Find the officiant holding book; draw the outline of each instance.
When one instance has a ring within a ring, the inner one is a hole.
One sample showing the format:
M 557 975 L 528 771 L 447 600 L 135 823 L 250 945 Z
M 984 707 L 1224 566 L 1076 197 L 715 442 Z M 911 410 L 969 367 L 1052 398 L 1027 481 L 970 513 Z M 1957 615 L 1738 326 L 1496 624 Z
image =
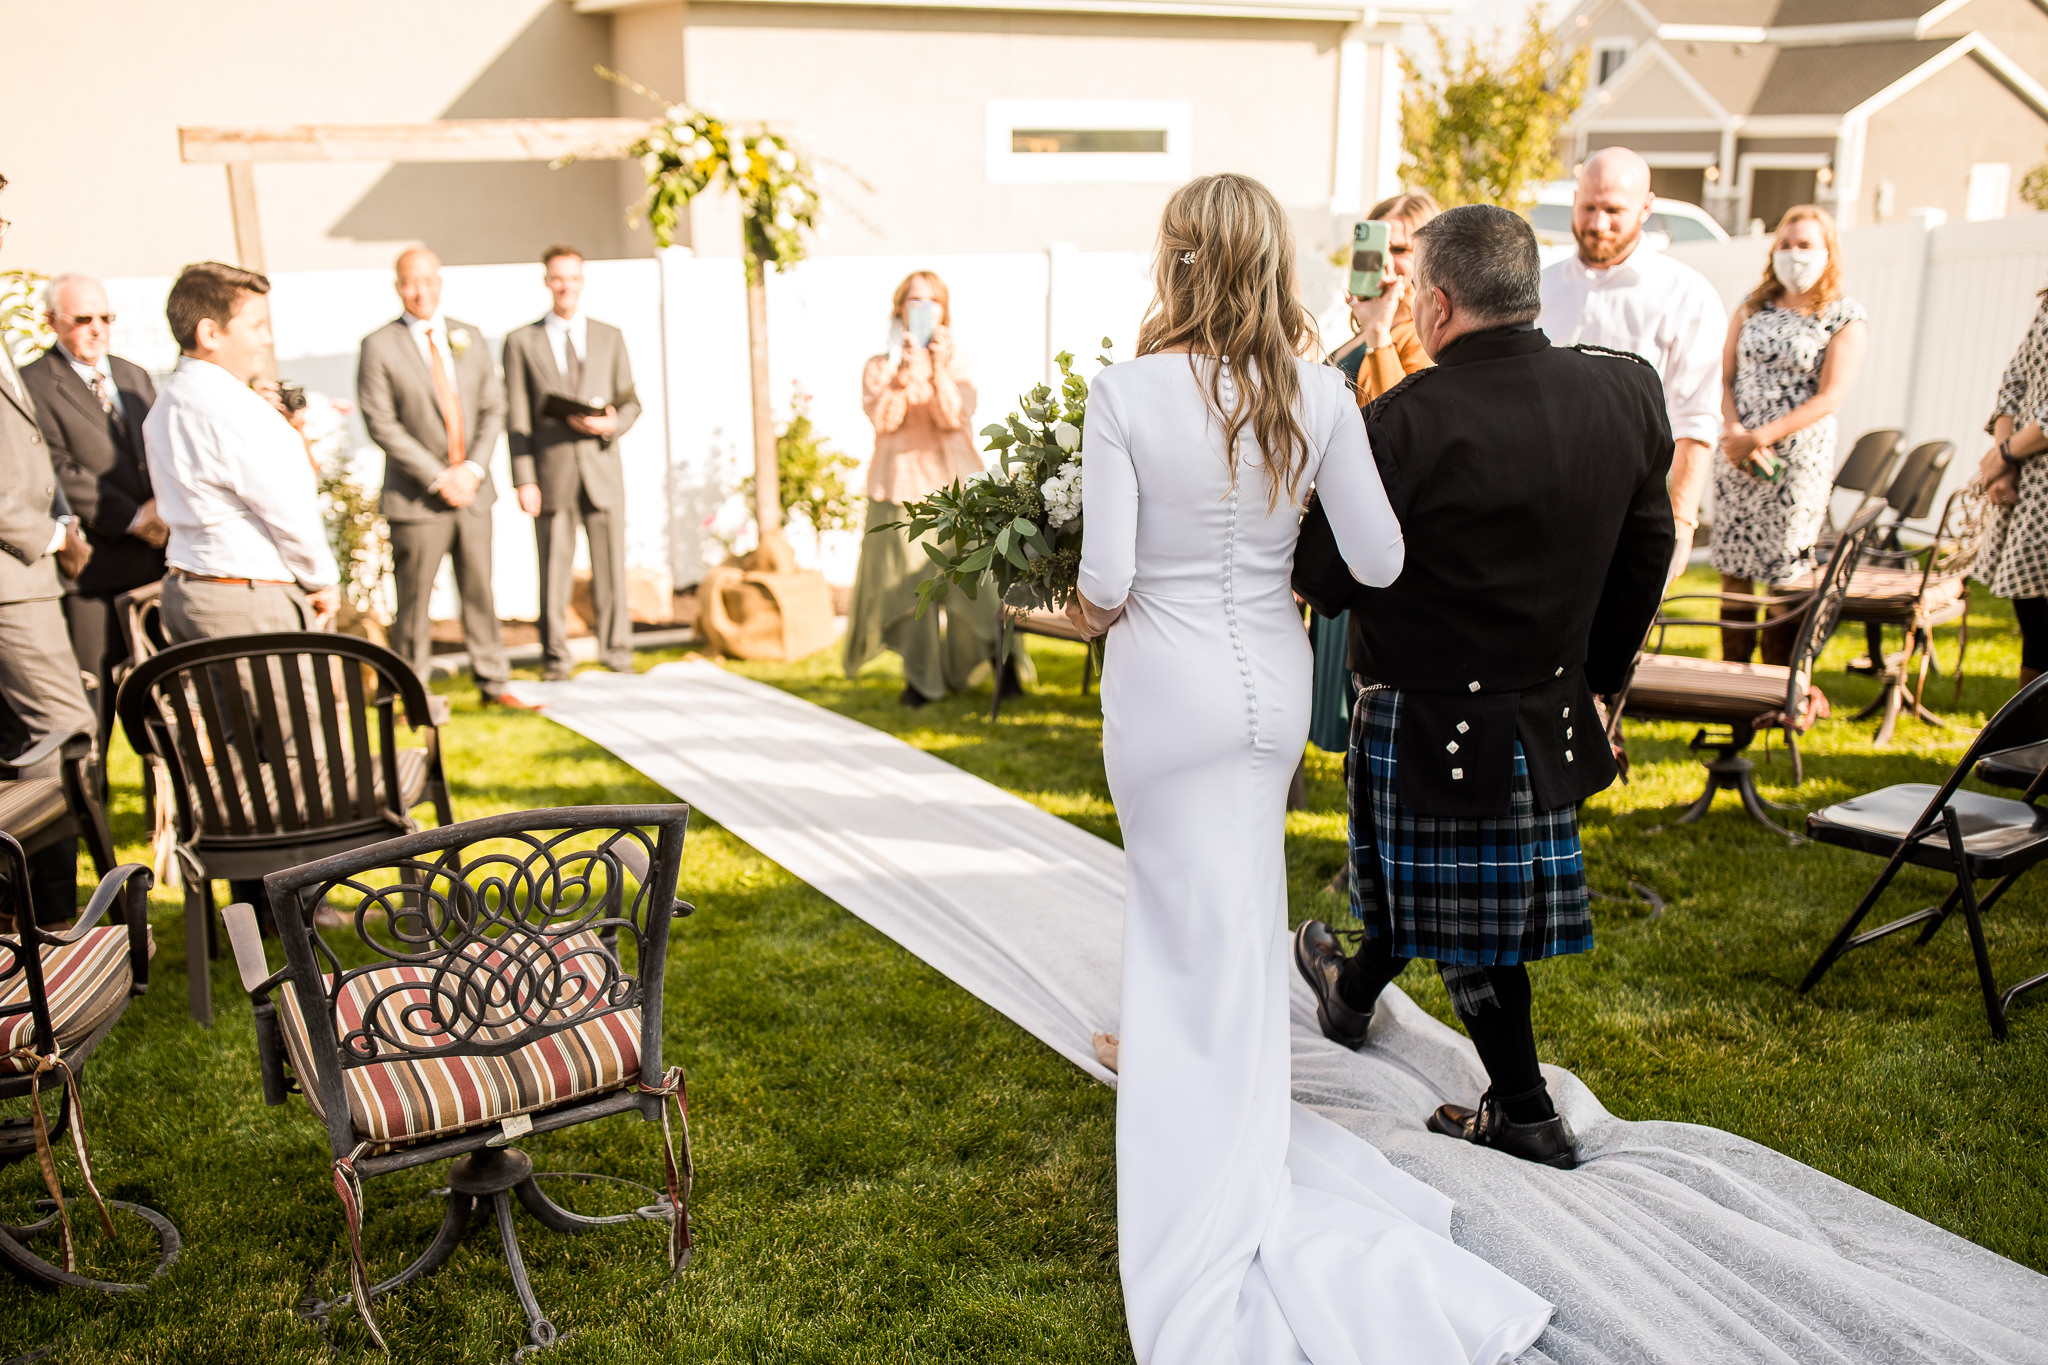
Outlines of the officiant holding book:
M 543 253 L 544 281 L 554 301 L 547 316 L 509 332 L 503 350 L 512 469 L 520 506 L 535 521 L 545 678 L 565 679 L 571 672 L 567 622 L 578 523 L 587 534 L 592 572 L 593 626 L 601 662 L 613 671 L 632 672 L 631 624 L 625 574 L 625 484 L 618 442 L 641 414 L 622 332 L 583 315 L 584 259 L 575 247 L 554 246 Z

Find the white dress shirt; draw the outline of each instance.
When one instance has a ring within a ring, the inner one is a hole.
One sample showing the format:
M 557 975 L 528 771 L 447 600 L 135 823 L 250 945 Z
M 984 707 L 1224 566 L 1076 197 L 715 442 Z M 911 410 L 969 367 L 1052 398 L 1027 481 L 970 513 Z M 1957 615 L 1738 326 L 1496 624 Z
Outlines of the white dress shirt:
M 218 365 L 186 355 L 163 386 L 143 426 L 146 454 L 160 518 L 169 526 L 168 564 L 200 576 L 295 582 L 310 592 L 338 583 L 339 572 L 325 533 L 313 471 L 301 436 L 267 400 Z
M 1592 344 L 1637 354 L 1651 363 L 1662 378 L 1673 437 L 1717 445 L 1721 432 L 1722 355 L 1728 318 L 1715 290 L 1700 273 L 1663 253 L 1638 246 L 1625 260 L 1603 269 L 1588 268 L 1573 254 L 1542 271 L 1539 325 L 1556 345 Z
M 66 360 L 89 389 L 93 389 L 95 376 L 99 377 L 112 403 L 115 415 L 125 417 L 125 406 L 120 392 L 112 377 L 107 358 L 103 355 L 97 364 L 89 364 L 79 359 L 59 342 L 56 347 L 60 355 Z
M 544 318 L 544 325 L 558 372 L 566 375 L 568 361 L 564 342 L 573 342 L 580 364 L 587 364 L 589 355 L 587 342 L 588 326 L 586 317 L 579 311 L 573 318 L 565 320 L 552 310 Z

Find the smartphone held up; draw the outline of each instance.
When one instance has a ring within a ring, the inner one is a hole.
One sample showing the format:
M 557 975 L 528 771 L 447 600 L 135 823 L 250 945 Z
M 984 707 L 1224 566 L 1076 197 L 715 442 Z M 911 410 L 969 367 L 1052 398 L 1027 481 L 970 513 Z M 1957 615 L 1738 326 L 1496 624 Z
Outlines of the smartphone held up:
M 1355 225 L 1348 290 L 1353 297 L 1363 299 L 1379 297 L 1384 290 L 1390 241 L 1390 224 L 1382 220 L 1360 222 Z
M 905 326 L 909 338 L 916 347 L 923 348 L 930 346 L 941 316 L 940 306 L 936 300 L 924 299 L 912 299 L 905 307 Z

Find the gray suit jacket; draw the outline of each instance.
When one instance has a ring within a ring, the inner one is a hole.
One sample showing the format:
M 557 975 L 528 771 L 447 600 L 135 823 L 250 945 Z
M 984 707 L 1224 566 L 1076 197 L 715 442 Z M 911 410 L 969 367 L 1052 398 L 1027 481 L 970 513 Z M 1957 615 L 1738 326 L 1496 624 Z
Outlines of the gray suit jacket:
M 13 361 L 0 350 L 0 422 L 0 604 L 59 598 L 63 592 L 53 556 L 46 552 L 56 530 L 56 515 L 69 511 L 58 489 L 49 449 L 36 421 L 34 404 L 24 383 L 18 390 L 13 381 Z
M 515 485 L 538 484 L 544 513 L 577 508 L 579 484 L 594 506 L 608 511 L 622 509 L 625 497 L 622 463 L 617 442 L 641 414 L 623 336 L 616 327 L 593 320 L 587 321 L 587 355 L 582 358 L 582 394 L 571 394 L 557 363 L 543 320 L 512 330 L 504 344 L 505 380 L 509 397 L 508 433 Z M 599 395 L 617 408 L 619 431 L 610 439 L 579 434 L 562 421 L 541 416 L 545 399 L 554 392 L 586 400 Z
M 425 357 L 401 317 L 368 335 L 362 342 L 357 380 L 359 405 L 370 437 L 387 455 L 381 510 L 389 522 L 420 521 L 451 514 L 455 509 L 427 488 L 449 468 L 447 433 Z M 505 392 L 478 327 L 447 318 L 452 353 L 464 333 L 470 339 L 452 361 L 463 411 L 466 455 L 485 476 L 468 508 L 482 514 L 497 498 L 488 470 L 498 440 L 505 428 Z

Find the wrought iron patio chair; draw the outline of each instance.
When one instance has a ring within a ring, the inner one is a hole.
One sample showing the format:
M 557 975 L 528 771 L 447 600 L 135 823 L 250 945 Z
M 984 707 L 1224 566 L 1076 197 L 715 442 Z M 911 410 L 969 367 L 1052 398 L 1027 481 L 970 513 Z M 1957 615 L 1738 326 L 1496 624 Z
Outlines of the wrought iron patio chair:
M 1885 866 L 1798 986 L 1806 994 L 1845 953 L 1917 925 L 1922 927 L 1916 943 L 1925 945 L 1958 907 L 1962 909 L 1984 1004 L 1994 1037 L 2005 1038 L 2010 1007 L 2019 995 L 2048 983 L 2045 971 L 1999 992 L 1981 921 L 2025 871 L 2048 857 L 2048 812 L 2038 802 L 2048 784 L 2048 764 L 2035 770 L 2018 800 L 1962 789 L 1961 782 L 1986 757 L 2048 740 L 2048 677 L 2028 683 L 1992 718 L 1939 787 L 1923 783 L 1896 784 L 1810 813 L 1807 830 L 1815 840 L 1886 858 Z M 1953 876 L 1954 886 L 1940 906 L 1926 907 L 1865 932 L 1857 931 L 1899 871 L 1908 863 Z M 1976 882 L 1990 878 L 1995 884 L 1980 900 Z
M 1005 606 L 1002 610 L 1004 635 L 999 636 L 998 651 L 994 661 L 998 684 L 994 689 L 990 719 L 998 719 L 1004 698 L 1000 682 L 1003 661 L 1015 654 L 1015 635 L 1031 635 L 1080 643 L 1087 647 L 1088 641 L 1062 614 L 1039 609 L 1019 609 Z M 1079 694 L 1086 697 L 1093 677 L 1094 653 L 1090 649 L 1085 653 Z
M 513 1198 L 549 1229 L 572 1234 L 645 1219 L 667 1221 L 670 1266 L 679 1270 L 690 1258 L 687 1101 L 682 1070 L 663 1063 L 663 973 L 672 919 L 692 911 L 674 898 L 689 810 L 680 805 L 573 808 L 511 813 L 413 834 L 268 875 L 264 881 L 280 927 L 285 966 L 271 970 L 251 906 L 233 905 L 225 915 L 243 983 L 253 1002 L 265 1102 L 279 1105 L 296 1089 L 326 1126 L 351 1252 L 351 1300 L 381 1346 L 372 1300 L 438 1269 L 452 1255 L 471 1219 L 494 1219 L 534 1348 L 549 1345 L 557 1334 L 529 1283 L 513 1222 Z M 533 1160 L 512 1141 L 629 1111 L 665 1126 L 666 1201 L 623 1216 L 585 1217 L 554 1203 L 537 1185 Z M 361 1248 L 362 1181 L 453 1157 L 443 1223 L 428 1248 L 406 1269 L 372 1285 Z M 347 930 L 323 934 L 313 916 L 322 903 L 351 906 Z M 680 1158 L 671 1140 L 670 1108 L 682 1130 Z
M 1816 557 L 1824 560 L 1841 534 L 1833 512 L 1833 493 L 1850 492 L 1860 495 L 1851 520 L 1875 499 L 1883 496 L 1892 473 L 1904 450 L 1904 432 L 1899 429 L 1874 429 L 1859 436 L 1832 481 L 1829 503 L 1816 547 Z
M 431 802 L 440 825 L 453 823 L 436 728 L 445 718 L 410 666 L 390 651 L 364 640 L 321 632 L 289 632 L 201 640 L 171 646 L 138 663 L 122 683 L 116 710 L 137 754 L 163 762 L 170 775 L 175 851 L 184 886 L 189 1003 L 193 1018 L 210 1025 L 212 1012 L 209 960 L 219 952 L 213 925 L 213 880 L 246 880 L 418 828 L 410 811 Z M 399 711 L 421 744 L 400 748 L 396 730 Z
M 1871 659 L 1880 661 L 1882 687 L 1877 697 L 1853 718 L 1859 720 L 1882 716 L 1873 742 L 1882 747 L 1891 740 L 1899 714 L 1906 710 L 1925 723 L 1944 727 L 1947 722 L 1924 706 L 1925 681 L 1934 663 L 1934 629 L 1952 623 L 1958 625 L 1958 650 L 1955 672 L 1956 698 L 1959 702 L 1968 644 L 1969 578 L 1989 528 L 1991 509 L 1980 488 L 1973 484 L 1950 495 L 1932 543 L 1896 558 L 1887 552 L 1883 561 L 1861 564 L 1851 579 L 1843 613 L 1845 621 L 1865 624 Z M 1888 656 L 1883 649 L 1883 629 L 1897 626 L 1904 635 L 1904 650 Z M 1930 489 L 1939 476 L 1938 472 L 1929 479 Z
M 0 904 L 14 916 L 15 931 L 0 937 L 0 1099 L 30 1098 L 31 1114 L 0 1121 L 0 1168 L 33 1158 L 40 1168 L 51 1198 L 37 1203 L 40 1219 L 20 1225 L 0 1223 L 0 1262 L 40 1285 L 125 1293 L 139 1289 L 177 1260 L 180 1234 L 162 1214 L 135 1203 L 103 1199 L 95 1182 L 80 1112 L 79 1077 L 88 1059 L 121 1018 L 131 998 L 147 992 L 151 943 L 145 914 L 150 872 L 136 863 L 115 867 L 104 876 L 73 928 L 58 934 L 38 927 L 26 894 L 27 855 L 12 835 L 0 834 Z M 54 1149 L 68 1133 L 101 1226 L 110 1239 L 116 1236 L 109 1208 L 138 1216 L 153 1229 L 159 1244 L 159 1262 L 145 1281 L 102 1281 L 79 1271 L 69 1203 L 64 1199 Z M 57 1263 L 31 1250 L 30 1241 L 55 1229 L 59 1242 Z M 45 1084 L 56 1090 L 56 1121 L 50 1124 L 42 1104 Z M 100 925 L 109 915 L 119 922 Z
M 1794 786 L 1803 781 L 1803 764 L 1796 739 L 1815 719 L 1811 682 L 1814 665 L 1838 623 L 1848 584 L 1883 508 L 1873 504 L 1861 510 L 1843 531 L 1833 555 L 1813 587 L 1800 592 L 1773 595 L 1683 594 L 1667 598 L 1665 604 L 1697 599 L 1779 608 L 1781 614 L 1764 622 L 1740 623 L 1658 614 L 1651 630 L 1657 647 L 1640 655 L 1610 718 L 1610 732 L 1617 735 L 1622 717 L 1686 721 L 1702 724 L 1689 746 L 1694 752 L 1712 748 L 1718 756 L 1704 762 L 1708 778 L 1704 792 L 1677 820 L 1688 824 L 1706 815 L 1718 791 L 1735 791 L 1752 819 L 1794 840 L 1799 837 L 1772 820 L 1754 781 L 1754 765 L 1743 755 L 1759 730 L 1781 730 L 1791 756 Z M 1801 622 L 1789 665 L 1736 663 L 1661 652 L 1666 632 L 1675 627 L 1760 629 L 1793 619 Z
M 115 866 L 115 849 L 102 799 L 93 736 L 89 731 L 81 730 L 65 735 L 53 734 L 10 759 L 0 760 L 0 831 L 12 836 L 31 855 L 61 839 L 78 837 L 85 846 L 98 876 L 105 877 Z M 56 776 L 26 776 L 55 757 Z

